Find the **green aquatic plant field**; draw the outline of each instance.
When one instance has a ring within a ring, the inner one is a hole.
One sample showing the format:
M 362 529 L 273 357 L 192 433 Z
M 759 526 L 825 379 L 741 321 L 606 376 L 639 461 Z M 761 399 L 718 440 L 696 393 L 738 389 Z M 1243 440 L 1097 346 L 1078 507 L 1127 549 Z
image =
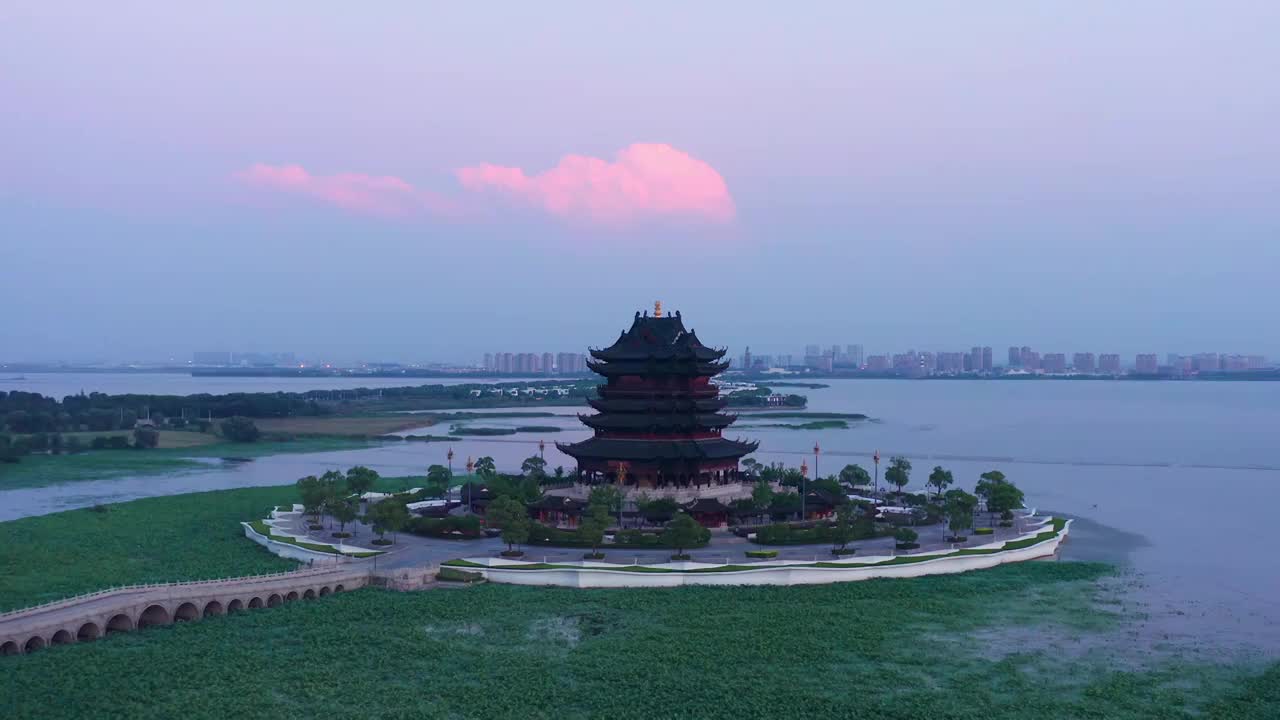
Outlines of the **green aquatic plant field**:
M 265 517 L 273 505 L 293 502 L 297 495 L 292 485 L 167 496 L 69 511 L 0 523 L 0 611 L 32 605 L 67 596 L 127 584 L 201 579 L 282 571 L 298 567 L 296 562 L 279 558 L 244 537 L 240 522 Z
M 303 717 L 543 718 L 894 718 L 998 720 L 1033 717 L 1135 719 L 1271 719 L 1280 697 L 1280 670 L 1258 666 L 1207 666 L 1154 652 L 1146 662 L 1114 663 L 1105 645 L 1066 656 L 1051 649 L 1050 641 L 1078 648 L 1122 633 L 1126 617 L 1097 605 L 1098 581 L 1111 571 L 1105 566 L 1073 563 L 1031 563 L 964 575 L 789 588 L 694 588 L 639 590 L 584 590 L 491 585 L 413 593 L 368 590 L 147 631 L 1 660 L 0 695 L 7 698 L 7 717 L 256 718 Z
M 208 469 L 208 465 L 197 458 L 252 458 L 275 454 L 321 452 L 364 448 L 378 441 L 333 437 L 315 437 L 292 440 L 270 440 L 253 443 L 233 443 L 223 442 L 200 446 L 150 449 L 99 450 L 72 455 L 30 455 L 13 464 L 0 464 L 0 490 L 47 486 L 61 483 L 139 475 L 159 475 Z

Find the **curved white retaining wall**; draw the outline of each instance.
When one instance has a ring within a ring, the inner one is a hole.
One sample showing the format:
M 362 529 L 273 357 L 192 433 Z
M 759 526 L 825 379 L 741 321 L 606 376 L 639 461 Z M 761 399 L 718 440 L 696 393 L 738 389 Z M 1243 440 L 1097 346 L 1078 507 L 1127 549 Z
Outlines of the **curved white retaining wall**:
M 813 567 L 797 561 L 774 561 L 734 564 L 759 566 L 740 570 L 713 572 L 679 572 L 683 570 L 720 567 L 725 565 L 693 562 L 660 564 L 647 567 L 670 569 L 674 572 L 644 572 L 610 569 L 617 566 L 599 562 L 575 563 L 573 567 L 546 569 L 511 569 L 523 565 L 537 564 L 496 560 L 492 558 L 469 558 L 468 561 L 485 567 L 461 567 L 457 569 L 480 574 L 492 582 L 527 585 L 550 585 L 585 588 L 672 587 L 691 585 L 799 585 L 857 581 L 875 578 L 906 578 L 959 573 L 1052 556 L 1068 535 L 1071 520 L 1055 536 L 1028 547 L 979 555 L 944 556 L 951 550 L 923 553 L 914 556 L 944 555 L 938 558 L 902 564 L 865 567 Z M 845 560 L 849 563 L 890 561 L 889 555 Z M 968 549 L 984 549 L 1003 546 L 1008 540 Z M 1039 533 L 1030 533 L 1014 540 L 1034 537 Z
M 281 557 L 296 560 L 314 565 L 333 565 L 351 560 L 344 556 L 310 550 L 288 543 L 273 540 L 257 532 L 247 523 L 241 523 L 246 537 L 263 546 L 269 551 Z

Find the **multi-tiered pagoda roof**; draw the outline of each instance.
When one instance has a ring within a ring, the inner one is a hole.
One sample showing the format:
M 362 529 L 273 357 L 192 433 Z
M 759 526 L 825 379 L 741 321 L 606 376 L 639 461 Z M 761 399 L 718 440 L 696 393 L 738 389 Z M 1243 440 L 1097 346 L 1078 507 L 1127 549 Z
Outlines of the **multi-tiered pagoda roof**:
M 711 379 L 729 366 L 723 359 L 726 351 L 705 346 L 693 331 L 685 328 L 680 313 L 663 316 L 659 305 L 653 315 L 636 313 L 633 323 L 610 347 L 590 350 L 589 368 L 606 379 L 590 404 L 598 413 L 580 416 L 583 423 L 594 430 L 594 436 L 577 444 L 557 444 L 563 452 L 575 458 L 583 475 L 593 481 L 621 481 L 635 485 L 699 484 L 737 479 L 737 460 L 756 449 L 756 443 L 724 438 L 721 432 L 736 419 L 721 412 L 727 403 Z

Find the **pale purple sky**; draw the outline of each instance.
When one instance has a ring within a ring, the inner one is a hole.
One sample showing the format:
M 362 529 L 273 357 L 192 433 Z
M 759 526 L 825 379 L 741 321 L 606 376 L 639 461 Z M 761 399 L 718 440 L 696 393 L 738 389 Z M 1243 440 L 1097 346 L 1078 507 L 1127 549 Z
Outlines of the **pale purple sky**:
M 0 360 L 184 357 L 200 349 L 289 350 L 339 359 L 476 360 L 483 351 L 566 350 L 607 342 L 654 298 L 683 314 L 707 341 L 756 352 L 799 352 L 805 343 L 862 343 L 870 351 L 1030 344 L 1044 351 L 1213 351 L 1280 353 L 1274 322 L 1280 264 L 1280 2 L 701 3 L 331 3 L 11 2 L 0 5 L 0 307 Z

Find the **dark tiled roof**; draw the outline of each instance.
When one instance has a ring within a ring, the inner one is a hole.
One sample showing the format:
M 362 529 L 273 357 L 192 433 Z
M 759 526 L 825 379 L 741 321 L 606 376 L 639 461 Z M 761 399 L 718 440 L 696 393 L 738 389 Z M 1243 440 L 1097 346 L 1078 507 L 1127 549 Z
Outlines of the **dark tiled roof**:
M 759 443 L 716 438 L 697 440 L 663 440 L 655 439 L 637 440 L 594 437 L 572 444 L 556 443 L 559 449 L 572 457 L 581 458 L 635 461 L 691 460 L 740 458 L 754 451 Z
M 659 317 L 653 317 L 637 312 L 630 329 L 621 333 L 617 341 L 607 348 L 590 350 L 591 355 L 599 360 L 611 363 L 622 361 L 655 359 L 660 360 L 682 359 L 706 362 L 719 359 L 726 351 L 709 348 L 699 341 L 694 331 L 685 329 L 680 313 Z

